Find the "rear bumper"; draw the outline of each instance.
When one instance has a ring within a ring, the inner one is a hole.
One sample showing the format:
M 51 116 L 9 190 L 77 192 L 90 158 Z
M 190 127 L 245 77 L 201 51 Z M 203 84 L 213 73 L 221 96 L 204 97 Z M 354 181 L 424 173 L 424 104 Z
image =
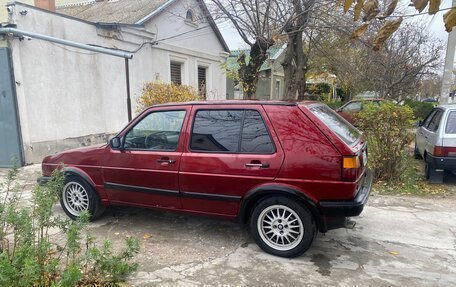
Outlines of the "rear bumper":
M 362 212 L 370 194 L 372 187 L 373 176 L 371 171 L 367 170 L 365 174 L 365 178 L 362 186 L 353 200 L 345 201 L 321 201 L 320 204 L 321 212 L 324 217 L 343 217 L 358 216 Z
M 435 157 L 429 154 L 426 155 L 426 160 L 433 168 L 438 169 L 456 170 L 456 158 L 452 157 Z

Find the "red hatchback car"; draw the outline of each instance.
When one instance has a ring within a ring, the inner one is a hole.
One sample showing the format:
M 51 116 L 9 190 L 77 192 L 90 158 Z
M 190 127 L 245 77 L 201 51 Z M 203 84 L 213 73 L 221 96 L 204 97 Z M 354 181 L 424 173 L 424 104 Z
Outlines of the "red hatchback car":
M 359 131 L 325 105 L 313 102 L 301 103 L 258 101 L 225 101 L 221 102 L 195 102 L 159 105 L 146 109 L 107 144 L 70 150 L 44 158 L 42 165 L 43 181 L 49 180 L 53 170 L 63 166 L 66 176 L 66 182 L 61 195 L 61 205 L 68 216 L 74 219 L 83 211 L 88 210 L 93 220 L 99 217 L 107 205 L 128 205 L 157 208 L 219 217 L 250 224 L 250 231 L 258 245 L 268 253 L 285 257 L 295 257 L 305 252 L 310 246 L 318 231 L 323 232 L 344 226 L 347 217 L 360 215 L 371 191 L 372 176 L 366 167 L 367 157 L 367 147 Z

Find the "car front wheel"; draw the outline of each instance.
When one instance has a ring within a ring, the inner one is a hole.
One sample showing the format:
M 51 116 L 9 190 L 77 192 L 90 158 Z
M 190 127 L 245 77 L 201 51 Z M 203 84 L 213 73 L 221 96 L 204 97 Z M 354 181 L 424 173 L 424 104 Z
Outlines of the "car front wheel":
M 69 175 L 66 179 L 64 187 L 60 198 L 60 202 L 62 207 L 64 211 L 71 219 L 75 219 L 79 217 L 82 212 L 88 211 L 90 215 L 90 220 L 93 220 L 99 217 L 103 212 L 105 208 L 100 202 L 98 196 L 93 188 L 84 180 L 78 177 L 73 175 Z
M 269 197 L 259 202 L 253 211 L 250 221 L 250 230 L 258 246 L 268 253 L 278 256 L 290 258 L 298 256 L 304 253 L 311 245 L 316 233 L 316 227 L 313 217 L 306 207 L 299 203 L 287 197 L 278 196 L 276 197 Z

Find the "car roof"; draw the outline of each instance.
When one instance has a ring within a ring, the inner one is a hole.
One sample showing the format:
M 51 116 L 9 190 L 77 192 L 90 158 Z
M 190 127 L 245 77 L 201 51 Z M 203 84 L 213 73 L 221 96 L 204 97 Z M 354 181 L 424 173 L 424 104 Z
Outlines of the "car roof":
M 173 106 L 196 105 L 209 105 L 207 106 L 214 105 L 267 105 L 290 106 L 305 105 L 317 103 L 313 101 L 305 101 L 301 102 L 291 101 L 266 100 L 265 100 L 217 100 L 213 101 L 198 101 L 180 102 L 176 102 L 160 104 L 154 105 L 150 107 L 162 107 Z
M 438 108 L 442 108 L 446 110 L 451 110 L 456 109 L 456 104 L 446 104 L 437 106 Z

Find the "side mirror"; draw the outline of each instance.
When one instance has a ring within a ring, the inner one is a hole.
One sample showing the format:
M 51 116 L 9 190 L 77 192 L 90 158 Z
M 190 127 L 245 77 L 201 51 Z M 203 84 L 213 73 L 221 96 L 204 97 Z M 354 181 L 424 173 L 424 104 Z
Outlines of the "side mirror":
M 418 125 L 420 128 L 423 124 L 423 121 L 421 120 L 418 121 Z
M 119 137 L 115 137 L 111 139 L 110 142 L 109 142 L 112 149 L 120 150 L 121 148 L 121 141 Z

